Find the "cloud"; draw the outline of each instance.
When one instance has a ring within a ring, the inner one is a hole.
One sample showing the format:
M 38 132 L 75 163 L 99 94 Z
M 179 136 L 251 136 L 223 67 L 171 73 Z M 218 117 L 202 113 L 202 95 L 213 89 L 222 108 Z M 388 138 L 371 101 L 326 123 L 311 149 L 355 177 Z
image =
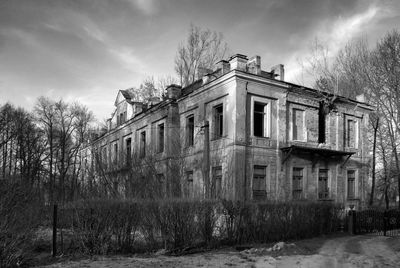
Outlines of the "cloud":
M 380 12 L 382 8 L 372 3 L 368 8 L 363 11 L 357 13 L 346 18 L 340 16 L 334 21 L 329 20 L 324 23 L 321 23 L 321 26 L 315 29 L 314 36 L 324 48 L 328 62 L 332 62 L 340 50 L 342 48 L 350 41 L 355 38 L 360 37 L 372 23 L 376 23 L 378 19 L 382 19 L 382 15 Z M 311 63 L 306 59 L 312 57 L 310 49 L 310 44 L 308 46 L 298 50 L 290 56 L 288 66 L 289 71 L 286 76 L 286 80 L 294 82 L 304 84 L 308 86 L 312 86 L 313 77 L 312 77 L 304 71 L 311 68 Z M 319 61 L 325 56 L 320 54 L 315 55 Z
M 153 15 L 157 13 L 158 13 L 159 8 L 157 0 L 128 0 L 129 3 L 133 5 L 134 8 L 139 10 L 145 14 L 146 15 Z

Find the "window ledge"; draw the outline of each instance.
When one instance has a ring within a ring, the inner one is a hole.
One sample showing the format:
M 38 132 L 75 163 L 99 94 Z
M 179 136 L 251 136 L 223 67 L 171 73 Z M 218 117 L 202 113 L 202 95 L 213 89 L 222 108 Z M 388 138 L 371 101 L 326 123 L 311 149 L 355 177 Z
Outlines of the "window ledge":
M 331 202 L 335 200 L 332 198 L 319 198 L 318 201 L 322 201 L 322 202 L 324 201 Z
M 209 140 L 211 141 L 215 141 L 223 139 L 228 137 L 228 135 L 223 135 L 225 136 L 214 137 Z

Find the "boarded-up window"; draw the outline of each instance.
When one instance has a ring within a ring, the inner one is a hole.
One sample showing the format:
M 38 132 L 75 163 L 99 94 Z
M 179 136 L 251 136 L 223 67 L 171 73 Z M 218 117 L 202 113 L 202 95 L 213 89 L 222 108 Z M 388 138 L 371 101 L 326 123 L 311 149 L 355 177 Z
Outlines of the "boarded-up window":
M 355 148 L 356 146 L 356 121 L 354 120 L 350 119 L 348 120 L 347 121 L 347 132 L 346 139 L 347 147 Z
M 302 198 L 303 190 L 303 168 L 294 167 L 293 170 L 293 179 L 292 183 L 293 191 L 292 190 L 293 199 L 300 199 Z
M 194 197 L 194 193 L 193 176 L 193 171 L 187 171 L 186 174 L 186 197 L 188 198 L 192 198 Z
M 212 194 L 214 198 L 221 198 L 222 196 L 222 167 L 220 166 L 218 166 L 213 168 L 213 194 Z
M 355 198 L 356 194 L 356 187 L 355 174 L 356 174 L 355 170 L 348 170 L 347 173 L 347 196 L 350 200 L 351 199 Z
M 146 132 L 144 131 L 143 130 L 140 134 L 140 156 L 141 158 L 145 157 L 146 153 Z
M 187 142 L 187 146 L 193 146 L 194 142 L 194 115 L 189 115 L 186 119 L 186 132 Z
M 328 169 L 321 169 L 319 170 L 318 183 L 318 198 L 321 199 L 325 199 L 329 198 L 329 194 L 328 179 Z
M 293 124 L 293 140 L 297 140 L 302 141 L 305 139 L 304 130 L 304 111 L 299 109 L 293 109 L 293 116 L 292 120 Z
M 223 135 L 223 104 L 214 107 L 214 138 L 221 138 Z
M 159 124 L 158 127 L 158 138 L 157 147 L 157 151 L 160 153 L 164 151 L 164 124 Z
M 258 165 L 254 166 L 253 175 L 253 183 L 252 187 L 253 193 L 253 198 L 256 199 L 263 199 L 266 195 L 266 166 L 256 166 Z

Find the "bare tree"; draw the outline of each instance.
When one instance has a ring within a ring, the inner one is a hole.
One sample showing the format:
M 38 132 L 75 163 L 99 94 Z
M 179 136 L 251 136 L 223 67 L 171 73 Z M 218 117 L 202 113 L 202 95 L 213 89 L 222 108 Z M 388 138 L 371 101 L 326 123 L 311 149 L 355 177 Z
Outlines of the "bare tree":
M 204 30 L 197 26 L 191 25 L 189 31 L 186 43 L 181 43 L 178 48 L 177 54 L 175 58 L 175 70 L 179 78 L 181 85 L 185 86 L 190 84 L 196 80 L 198 67 L 211 69 L 216 62 L 222 59 L 226 56 L 228 49 L 227 43 L 224 40 L 222 33 L 217 33 L 216 31 L 212 31 L 208 29 Z

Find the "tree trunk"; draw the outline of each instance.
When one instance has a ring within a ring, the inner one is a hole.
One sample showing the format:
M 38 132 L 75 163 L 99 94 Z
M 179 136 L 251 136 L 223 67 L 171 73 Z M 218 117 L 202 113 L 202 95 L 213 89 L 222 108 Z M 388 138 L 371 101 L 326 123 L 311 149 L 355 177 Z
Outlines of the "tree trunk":
M 379 117 L 377 117 L 376 121 L 373 127 L 374 128 L 373 143 L 373 147 L 372 166 L 372 182 L 370 198 L 369 202 L 369 206 L 371 206 L 373 205 L 374 195 L 375 186 L 376 176 L 376 171 L 375 173 L 376 166 L 375 168 L 376 162 L 376 151 L 377 137 L 377 133 L 379 122 Z

